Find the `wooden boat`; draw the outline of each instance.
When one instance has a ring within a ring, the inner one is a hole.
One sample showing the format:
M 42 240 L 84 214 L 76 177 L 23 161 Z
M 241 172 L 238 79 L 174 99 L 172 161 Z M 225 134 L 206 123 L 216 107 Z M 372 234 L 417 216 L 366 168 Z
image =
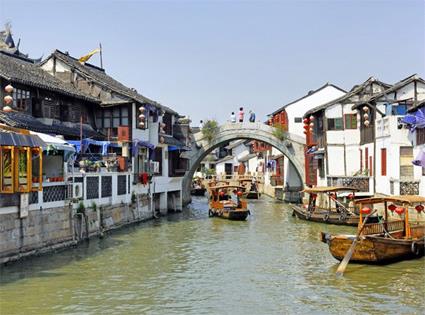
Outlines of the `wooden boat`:
M 239 181 L 240 185 L 244 188 L 243 193 L 244 198 L 249 199 L 260 199 L 258 198 L 262 195 L 261 194 L 258 190 L 258 188 L 256 182 L 251 179 L 240 179 Z
M 210 197 L 209 206 L 209 217 L 214 217 L 215 216 L 231 220 L 244 220 L 249 216 L 250 212 L 247 207 L 247 202 L 242 199 L 242 186 L 236 185 L 220 184 L 222 185 L 213 186 L 209 187 L 209 193 Z
M 301 205 L 292 205 L 293 213 L 292 215 L 304 220 L 330 224 L 345 225 L 357 226 L 359 220 L 359 216 L 355 212 L 353 207 L 350 208 L 347 204 L 338 200 L 338 194 L 345 193 L 348 200 L 353 201 L 355 197 L 355 193 L 358 189 L 347 187 L 316 187 L 306 189 L 302 192 L 309 194 L 308 204 Z M 317 200 L 319 195 L 329 203 L 325 208 L 317 204 Z
M 421 216 L 424 209 L 425 197 L 414 195 L 407 196 L 376 197 L 357 200 L 356 204 L 360 206 L 360 218 L 358 228 L 360 233 L 352 254 L 351 261 L 361 263 L 381 264 L 408 259 L 417 258 L 424 256 L 425 224 L 417 222 L 414 224 L 409 221 L 409 208 L 414 208 L 418 213 L 417 217 Z M 332 256 L 338 260 L 342 260 L 355 239 L 356 235 L 333 235 L 321 232 L 321 241 L 327 243 Z M 383 207 L 384 216 L 380 222 L 369 223 L 367 216 L 364 222 L 364 217 L 372 211 L 376 211 L 380 206 Z M 395 212 L 398 219 L 390 219 L 388 211 Z
M 192 182 L 191 193 L 191 195 L 196 196 L 204 196 L 206 191 L 206 189 L 203 183 L 201 178 L 194 178 Z

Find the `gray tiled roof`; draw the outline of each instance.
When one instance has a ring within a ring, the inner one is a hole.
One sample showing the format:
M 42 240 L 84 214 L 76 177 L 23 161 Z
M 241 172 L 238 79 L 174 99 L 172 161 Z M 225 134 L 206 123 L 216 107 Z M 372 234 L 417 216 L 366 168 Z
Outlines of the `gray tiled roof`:
M 415 81 L 421 82 L 421 83 L 425 84 L 425 81 L 416 74 L 415 74 L 403 79 L 396 83 L 392 86 L 379 93 L 373 95 L 363 102 L 362 101 L 359 105 L 371 102 L 371 101 L 378 100 L 379 98 L 396 91 L 401 88 Z
M 282 111 L 287 107 L 304 99 L 322 90 L 327 87 L 334 87 L 334 88 L 343 92 L 346 93 L 346 91 L 335 85 L 334 84 L 326 83 L 326 84 L 322 86 L 315 90 L 310 91 L 305 95 L 289 103 L 284 105 L 280 108 L 279 109 L 274 111 L 273 113 L 269 114 L 269 116 L 274 115 Z
M 305 117 L 309 115 L 320 111 L 326 109 L 326 108 L 335 104 L 343 103 L 348 100 L 353 96 L 360 92 L 364 89 L 371 83 L 375 83 L 387 88 L 391 87 L 391 85 L 387 84 L 375 79 L 374 77 L 369 77 L 366 81 L 359 85 L 355 85 L 349 92 L 342 96 L 338 98 L 326 103 L 309 110 L 304 114 L 304 118 Z
M 50 134 L 62 135 L 66 137 L 80 137 L 80 127 L 77 123 L 65 125 L 63 122 L 57 121 L 52 122 L 52 124 L 48 125 L 44 123 L 30 115 L 20 112 L 8 112 L 0 111 L 0 122 L 12 127 L 30 130 L 43 133 Z M 97 132 L 87 125 L 82 126 L 83 137 L 88 138 L 103 139 L 105 137 Z
M 97 99 L 78 90 L 70 84 L 65 83 L 44 71 L 38 65 L 18 57 L 9 54 L 5 52 L 0 51 L 0 77 L 8 81 L 14 82 L 51 91 L 53 91 L 65 95 L 93 102 L 100 103 Z
M 128 87 L 116 80 L 110 76 L 102 69 L 93 65 L 87 63 L 83 64 L 81 63 L 75 58 L 66 53 L 59 50 L 55 50 L 52 55 L 68 65 L 76 69 L 84 76 L 92 80 L 98 84 L 106 87 L 110 89 L 116 93 L 129 98 L 143 104 L 144 103 L 148 103 L 158 107 L 165 111 L 174 114 L 178 114 L 171 109 L 156 102 L 140 94 L 135 90 Z

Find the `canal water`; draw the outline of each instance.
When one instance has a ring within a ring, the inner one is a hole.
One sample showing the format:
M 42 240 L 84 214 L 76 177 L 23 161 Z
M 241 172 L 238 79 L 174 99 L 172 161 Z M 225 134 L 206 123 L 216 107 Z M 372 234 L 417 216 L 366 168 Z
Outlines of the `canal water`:
M 0 268 L 0 314 L 245 314 L 423 314 L 425 307 L 425 260 L 423 259 L 382 266 L 349 265 L 345 276 L 341 279 L 335 276 L 337 261 L 330 256 L 326 245 L 320 242 L 318 235 L 321 230 L 348 232 L 356 232 L 353 228 L 326 225 L 301 221 L 293 217 L 287 205 L 267 199 L 252 202 L 250 206 L 252 213 L 247 222 L 233 222 L 207 216 L 208 207 L 205 198 L 198 198 L 183 212 L 120 230 L 106 236 L 58 253 L 35 258 Z

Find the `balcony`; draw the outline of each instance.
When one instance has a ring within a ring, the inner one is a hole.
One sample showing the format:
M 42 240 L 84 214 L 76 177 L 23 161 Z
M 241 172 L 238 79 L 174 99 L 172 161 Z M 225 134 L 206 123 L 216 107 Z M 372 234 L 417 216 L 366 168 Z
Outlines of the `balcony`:
M 419 186 L 420 182 L 419 181 L 409 180 L 405 180 L 391 179 L 390 182 L 390 191 L 391 195 L 419 195 Z
M 333 186 L 352 187 L 358 189 L 361 195 L 374 195 L 373 186 L 373 177 L 367 176 L 327 176 L 327 186 Z

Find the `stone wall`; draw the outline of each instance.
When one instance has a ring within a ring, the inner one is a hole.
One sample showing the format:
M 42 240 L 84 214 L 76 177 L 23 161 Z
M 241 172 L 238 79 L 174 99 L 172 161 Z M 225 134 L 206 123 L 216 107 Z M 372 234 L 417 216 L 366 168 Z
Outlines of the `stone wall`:
M 153 217 L 147 196 L 139 196 L 134 205 L 124 204 L 91 208 L 86 208 L 83 213 L 77 213 L 75 205 L 46 209 L 30 210 L 26 218 L 20 218 L 18 211 L 10 213 L 0 213 L 0 264 L 16 260 L 28 256 L 35 255 L 76 244 L 80 241 L 94 236 L 103 235 L 104 232 L 129 224 L 149 219 Z

